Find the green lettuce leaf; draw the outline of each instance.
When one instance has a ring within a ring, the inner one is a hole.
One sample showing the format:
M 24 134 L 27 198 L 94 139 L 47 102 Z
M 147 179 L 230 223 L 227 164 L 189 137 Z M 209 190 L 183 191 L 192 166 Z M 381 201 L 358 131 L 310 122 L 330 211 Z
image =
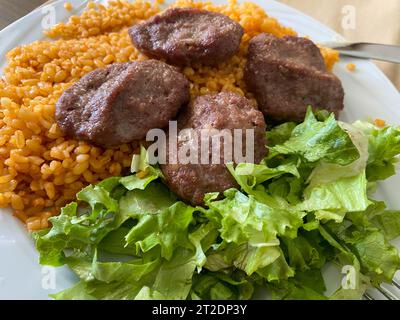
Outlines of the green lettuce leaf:
M 400 211 L 390 210 L 386 210 L 381 213 L 376 215 L 371 219 L 371 223 L 381 231 L 385 236 L 388 241 L 392 240 L 400 236 Z
M 252 297 L 254 290 L 254 284 L 252 280 L 248 278 L 245 274 L 239 271 L 231 271 L 230 273 L 212 272 L 214 273 L 208 272 L 197 275 L 193 278 L 193 284 L 190 296 L 194 300 L 198 300 L 202 299 L 209 300 L 247 300 Z
M 127 245 L 135 243 L 136 247 L 136 253 L 139 254 L 141 252 L 145 253 L 157 246 L 160 246 L 161 250 L 161 257 L 170 260 L 177 245 L 184 246 L 188 244 L 188 227 L 193 221 L 193 213 L 196 209 L 181 202 L 177 202 L 156 214 L 143 214 L 138 217 L 138 222 L 128 233 L 125 238 Z
M 358 258 L 361 264 L 361 272 L 370 278 L 373 283 L 379 284 L 383 282 L 391 282 L 395 273 L 400 267 L 400 257 L 397 249 L 391 245 L 389 243 L 383 234 L 376 229 L 369 229 L 365 230 L 353 230 L 349 231 L 345 234 L 338 234 L 349 246 L 354 252 Z
M 304 192 L 305 200 L 296 206 L 297 210 L 311 211 L 315 211 L 316 217 L 321 220 L 328 220 L 332 219 L 337 222 L 341 222 L 347 212 L 365 211 L 371 203 L 367 196 L 367 181 L 364 172 L 354 177 L 342 178 L 324 185 L 321 185 L 307 188 Z
M 335 120 L 335 116 L 332 114 L 324 121 L 318 121 L 314 115 L 311 108 L 309 108 L 304 122 L 296 127 L 292 132 L 290 139 L 282 144 L 273 146 L 270 150 L 271 154 L 269 157 L 273 157 L 277 155 L 295 155 L 308 162 L 312 163 L 323 160 L 328 163 L 333 163 L 341 165 L 347 165 L 353 162 L 359 158 L 359 153 L 357 148 L 353 143 L 347 132 L 340 127 L 339 123 Z
M 369 181 L 384 180 L 395 174 L 395 167 L 398 162 L 398 156 L 400 153 L 400 132 L 399 128 L 391 127 L 379 128 L 370 123 L 358 121 L 352 125 L 363 131 L 369 140 L 369 154 L 367 170 L 367 177 Z
M 277 126 L 268 131 L 267 131 L 266 135 L 268 143 L 268 145 L 273 147 L 273 146 L 282 144 L 288 140 L 291 136 L 294 129 L 296 128 L 297 124 L 293 122 L 288 122 Z
M 271 292 L 273 300 L 327 300 L 327 298 L 324 294 L 325 289 L 326 291 L 324 280 L 321 273 L 319 269 L 314 269 L 304 272 L 297 272 L 295 277 L 291 279 L 285 281 L 273 282 L 267 286 Z
M 252 246 L 262 247 L 278 245 L 277 236 L 285 236 L 293 238 L 296 237 L 298 228 L 303 224 L 303 217 L 306 213 L 299 211 L 272 208 L 256 200 L 251 196 L 247 196 L 235 189 L 231 189 L 224 192 L 225 199 L 217 201 L 207 201 L 207 204 L 213 214 L 217 213 L 220 220 L 221 228 L 220 230 L 222 238 L 228 243 L 242 244 L 247 243 Z
M 38 233 L 34 234 L 36 241 L 36 247 L 40 255 L 40 263 L 55 266 L 59 266 L 64 264 L 64 250 L 68 248 L 72 248 L 76 250 L 90 250 L 91 246 L 98 244 L 109 232 L 120 227 L 123 222 L 127 220 L 130 216 L 122 214 L 118 209 L 117 212 L 109 211 L 104 207 L 98 210 L 97 219 L 93 221 L 93 216 L 89 214 L 78 216 L 77 204 L 73 202 L 62 209 L 60 215 L 49 219 L 52 224 L 52 228 Z M 100 208 L 100 204 L 96 203 L 96 208 Z
M 219 220 L 220 227 L 219 231 L 224 242 L 214 251 L 209 255 L 213 257 L 213 267 L 218 266 L 224 268 L 232 265 L 244 271 L 249 275 L 263 269 L 264 276 L 268 270 L 264 268 L 274 263 L 282 254 L 280 249 L 278 236 L 285 236 L 289 238 L 295 238 L 299 227 L 303 224 L 303 212 L 271 208 L 264 204 L 256 200 L 251 196 L 247 196 L 237 190 L 231 189 L 224 193 L 225 199 L 213 202 L 212 197 L 206 200 L 214 219 Z M 282 273 L 286 277 L 292 273 L 286 270 L 286 262 L 274 265 L 274 267 L 281 267 L 285 269 Z M 209 266 L 209 262 L 205 264 L 206 268 Z
M 41 263 L 57 266 L 66 264 L 80 279 L 75 286 L 51 296 L 56 299 L 247 299 L 254 298 L 257 286 L 269 289 L 274 299 L 360 299 L 368 286 L 391 281 L 395 272 L 400 268 L 400 260 L 397 250 L 388 242 L 400 235 L 400 212 L 386 209 L 385 203 L 369 199 L 376 181 L 388 177 L 394 173 L 400 147 L 399 130 L 392 127 L 380 128 L 365 122 L 357 122 L 352 125 L 337 121 L 334 116 L 324 111 L 313 113 L 310 107 L 302 124 L 286 123 L 272 128 L 266 134 L 270 151 L 267 157 L 258 164 L 226 164 L 228 169 L 241 188 L 227 190 L 222 194 L 210 193 L 205 196 L 205 207 L 193 207 L 181 201 L 162 183 L 163 175 L 158 165 L 149 163 L 149 155 L 144 147 L 132 159 L 131 171 L 135 174 L 124 177 L 113 177 L 85 188 L 77 194 L 77 201 L 65 206 L 59 216 L 51 218 L 52 227 L 34 234 Z M 341 285 L 329 298 L 324 295 L 326 290 L 321 271 L 328 262 L 348 271 Z

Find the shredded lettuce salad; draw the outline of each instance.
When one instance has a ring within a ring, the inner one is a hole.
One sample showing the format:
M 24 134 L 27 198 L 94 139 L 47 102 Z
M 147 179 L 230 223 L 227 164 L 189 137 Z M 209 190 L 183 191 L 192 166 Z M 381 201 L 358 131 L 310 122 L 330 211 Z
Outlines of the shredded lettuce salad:
M 310 108 L 302 124 L 286 123 L 275 127 L 266 133 L 269 143 L 269 155 L 259 164 L 226 165 L 241 188 L 227 190 L 221 198 L 215 193 L 206 194 L 205 207 L 192 207 L 179 200 L 162 182 L 162 174 L 158 167 L 148 165 L 146 150 L 142 147 L 141 154 L 133 157 L 132 172 L 138 173 L 123 177 L 113 177 L 85 188 L 77 194 L 77 200 L 64 207 L 59 216 L 51 218 L 52 228 L 34 233 L 41 264 L 55 266 L 68 265 L 80 279 L 75 286 L 51 296 L 56 299 L 248 299 L 253 298 L 257 288 L 267 288 L 273 299 L 359 299 L 368 286 L 391 281 L 400 264 L 399 252 L 389 241 L 400 235 L 400 211 L 387 210 L 384 203 L 373 199 L 376 182 L 394 175 L 397 157 L 400 153 L 400 129 L 388 126 L 380 128 L 371 123 L 358 121 L 350 125 L 336 120 L 334 116 L 323 112 L 313 113 Z M 321 270 L 329 261 L 340 267 L 350 265 L 355 271 L 355 286 L 342 288 L 340 283 L 336 292 L 329 296 L 323 295 L 326 290 Z

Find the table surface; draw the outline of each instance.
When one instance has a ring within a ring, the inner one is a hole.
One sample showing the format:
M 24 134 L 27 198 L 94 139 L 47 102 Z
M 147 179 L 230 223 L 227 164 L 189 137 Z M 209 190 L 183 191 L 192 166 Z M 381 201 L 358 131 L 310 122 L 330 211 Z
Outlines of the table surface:
M 0 30 L 2 29 L 14 21 L 25 15 L 34 9 L 46 2 L 48 0 L 0 0 Z

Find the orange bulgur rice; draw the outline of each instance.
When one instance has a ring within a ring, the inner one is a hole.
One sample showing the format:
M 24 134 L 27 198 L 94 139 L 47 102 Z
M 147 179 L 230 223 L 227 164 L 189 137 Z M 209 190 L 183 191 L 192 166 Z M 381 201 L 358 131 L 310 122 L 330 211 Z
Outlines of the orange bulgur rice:
M 11 206 L 15 216 L 25 222 L 29 230 L 37 230 L 49 227 L 48 218 L 59 213 L 60 208 L 73 199 L 78 191 L 86 185 L 97 182 L 107 177 L 120 175 L 122 170 L 129 167 L 132 155 L 136 150 L 135 145 L 125 144 L 116 149 L 103 149 L 82 141 L 73 140 L 63 136 L 54 118 L 56 101 L 64 91 L 88 72 L 112 63 L 147 59 L 132 46 L 127 32 L 127 28 L 152 16 L 161 11 L 160 1 L 153 3 L 141 1 L 129 2 L 111 0 L 107 6 L 90 3 L 81 16 L 72 16 L 67 23 L 59 23 L 45 33 L 52 41 L 37 41 L 32 44 L 16 47 L 7 54 L 7 64 L 0 82 L 0 207 Z M 252 95 L 246 91 L 243 79 L 243 72 L 248 42 L 254 36 L 262 32 L 268 32 L 277 36 L 296 35 L 295 31 L 280 25 L 277 20 L 268 16 L 262 8 L 252 3 L 239 4 L 233 0 L 224 5 L 218 6 L 208 2 L 194 2 L 190 0 L 178 0 L 173 6 L 194 7 L 222 13 L 237 21 L 244 27 L 245 31 L 239 52 L 228 61 L 216 68 L 193 65 L 182 70 L 192 83 L 191 92 L 193 97 L 211 92 L 226 91 L 234 91 L 253 99 Z M 330 49 L 320 48 L 329 70 L 338 59 L 338 53 Z

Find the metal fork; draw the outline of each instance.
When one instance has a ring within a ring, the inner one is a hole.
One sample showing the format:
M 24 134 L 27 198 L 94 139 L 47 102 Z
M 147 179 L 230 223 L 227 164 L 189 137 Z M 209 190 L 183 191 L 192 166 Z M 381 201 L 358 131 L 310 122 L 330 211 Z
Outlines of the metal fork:
M 372 43 L 358 42 L 354 43 L 354 42 L 337 41 L 323 42 L 322 45 L 339 51 L 341 55 L 349 56 L 367 59 L 371 59 L 385 61 L 395 63 L 400 63 L 400 46 L 396 45 L 391 45 Z
M 384 287 L 380 286 L 375 287 L 373 288 L 375 289 L 383 296 L 384 300 L 400 300 L 400 298 Z M 370 293 L 366 292 L 363 294 L 364 300 L 376 300 Z M 399 290 L 400 290 L 400 283 L 395 280 L 393 280 L 392 283 L 393 286 Z

